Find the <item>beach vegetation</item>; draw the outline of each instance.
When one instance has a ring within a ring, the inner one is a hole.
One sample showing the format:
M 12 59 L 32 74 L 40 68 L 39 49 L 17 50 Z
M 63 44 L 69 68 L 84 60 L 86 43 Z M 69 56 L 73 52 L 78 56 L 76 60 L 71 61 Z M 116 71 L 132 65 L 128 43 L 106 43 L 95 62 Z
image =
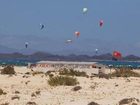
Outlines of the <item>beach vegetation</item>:
M 7 103 L 4 103 L 0 104 L 1 105 L 9 105 L 9 103 L 5 102 Z
M 46 74 L 45 72 L 46 76 L 53 72 L 57 72 L 55 71 L 49 71 L 51 70 L 47 71 Z
M 25 74 L 30 75 L 31 73 L 30 72 L 26 72 Z
M 32 92 L 31 97 L 36 97 L 36 95 L 37 94 L 33 93 Z
M 52 71 L 48 71 L 44 74 L 47 76 L 52 73 L 50 72 Z
M 41 93 L 41 91 L 39 90 L 35 92 L 37 94 L 35 95 L 40 95 Z
M 4 92 L 1 88 L 0 91 L 0 95 L 4 95 L 8 93 Z
M 55 75 L 52 73 L 56 71 L 47 71 L 45 74 L 45 76 L 49 76 L 49 78 L 51 78 Z
M 20 94 L 20 92 L 19 91 L 15 91 L 15 94 Z
M 33 76 L 43 74 L 45 73 L 41 71 L 36 71 L 32 72 L 32 74 Z
M 132 70 L 128 68 L 123 67 L 119 69 L 118 69 L 110 75 L 112 76 L 110 77 L 140 77 L 140 74 L 135 72 L 135 71 Z
M 11 75 L 16 73 L 13 66 L 6 66 L 5 68 L 1 70 L 1 74 L 7 74 Z
M 72 76 L 79 76 L 86 77 L 87 76 L 86 72 L 83 72 L 82 70 L 82 72 L 74 70 L 75 69 L 69 69 L 65 68 L 59 71 L 59 75 L 63 75 Z
M 52 78 L 54 75 L 55 74 L 49 74 L 49 78 Z
M 98 87 L 98 83 L 95 82 L 93 86 L 92 84 L 90 87 L 92 89 L 96 89 L 94 88 Z
M 29 102 L 31 101 L 27 102 L 27 104 L 25 105 L 38 105 L 34 102 Z
M 11 98 L 13 100 L 18 99 L 19 101 L 20 97 L 16 95 Z
M 36 97 L 36 96 L 41 94 L 41 91 L 37 90 L 37 91 L 32 93 L 31 96 L 32 97 Z
M 102 78 L 109 79 L 110 76 L 108 74 L 102 73 L 100 73 L 98 74 L 99 78 Z
M 99 105 L 99 104 L 95 102 L 91 102 L 87 105 Z
M 83 88 L 80 86 L 74 86 L 76 87 L 72 88 L 73 91 L 77 91 Z
M 78 82 L 76 78 L 65 76 L 55 76 L 57 77 L 53 77 L 48 80 L 48 84 L 52 86 L 64 85 L 69 86 L 73 86 L 77 84 L 78 84 Z
M 133 98 L 125 98 L 119 101 L 119 105 L 129 104 L 132 103 L 132 105 L 139 105 L 137 103 L 139 103 L 140 101 L 139 99 Z M 136 103 L 134 103 L 135 101 Z

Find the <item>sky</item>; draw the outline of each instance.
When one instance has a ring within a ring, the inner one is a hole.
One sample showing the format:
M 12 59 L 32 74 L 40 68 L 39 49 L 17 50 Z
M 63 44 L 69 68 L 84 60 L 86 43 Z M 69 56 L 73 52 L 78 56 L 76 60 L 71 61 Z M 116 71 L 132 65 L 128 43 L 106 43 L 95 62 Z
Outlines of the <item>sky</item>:
M 122 52 L 123 55 L 134 54 L 140 56 L 140 0 L 0 0 L 0 46 L 2 46 L 14 49 L 18 51 L 20 50 L 24 51 L 25 50 L 41 51 L 48 52 L 61 55 L 66 54 L 80 54 L 95 55 L 95 49 L 98 49 L 99 54 L 107 53 L 111 53 L 115 50 Z M 99 22 L 101 19 L 105 21 L 103 27 L 99 27 Z M 80 37 L 78 38 L 74 35 L 75 31 L 80 31 Z M 83 8 L 88 8 L 88 12 L 85 14 L 81 13 Z M 73 43 L 67 44 L 64 42 L 69 39 L 73 40 Z M 44 24 L 45 28 L 42 30 L 40 30 L 40 24 Z M 28 42 L 29 44 L 27 49 L 25 49 L 25 42 Z

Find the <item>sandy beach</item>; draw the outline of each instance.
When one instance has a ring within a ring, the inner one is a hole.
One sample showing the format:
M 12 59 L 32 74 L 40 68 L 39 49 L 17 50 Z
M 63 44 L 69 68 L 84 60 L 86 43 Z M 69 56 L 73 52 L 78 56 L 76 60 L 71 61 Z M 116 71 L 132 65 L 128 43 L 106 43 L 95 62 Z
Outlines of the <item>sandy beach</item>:
M 124 78 L 120 77 L 120 78 L 115 77 L 111 79 L 102 79 L 104 78 L 99 79 L 98 77 L 89 78 L 85 77 L 75 77 L 78 79 L 79 83 L 77 86 L 81 86 L 81 89 L 78 91 L 72 91 L 72 90 L 75 86 L 59 86 L 53 87 L 48 84 L 48 81 L 49 77 L 44 75 L 44 74 L 33 75 L 24 73 L 31 72 L 31 70 L 25 67 L 14 67 L 16 72 L 16 75 L 11 76 L 7 75 L 4 75 L 0 74 L 0 87 L 3 91 L 5 94 L 0 95 L 0 105 L 87 105 L 91 102 L 95 102 L 99 104 L 100 105 L 119 105 L 119 101 L 125 98 L 134 98 L 140 100 L 140 78 L 136 77 Z M 133 105 L 140 105 L 140 101 L 139 103 L 137 102 L 138 103 Z

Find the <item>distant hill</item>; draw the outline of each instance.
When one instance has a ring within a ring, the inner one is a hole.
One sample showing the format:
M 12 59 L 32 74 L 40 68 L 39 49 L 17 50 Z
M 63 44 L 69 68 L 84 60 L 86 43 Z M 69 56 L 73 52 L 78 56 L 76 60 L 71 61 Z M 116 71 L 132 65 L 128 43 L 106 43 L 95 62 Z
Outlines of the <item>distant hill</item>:
M 8 60 L 10 59 L 15 60 L 13 59 L 24 60 L 38 60 L 36 61 L 41 60 L 50 60 L 54 61 L 52 60 L 69 61 L 89 61 L 104 60 L 110 60 L 112 59 L 112 55 L 110 53 L 99 55 L 90 56 L 86 55 L 77 55 L 73 54 L 66 56 L 60 55 L 56 55 L 44 52 L 34 52 L 36 53 L 26 55 L 21 53 L 15 52 L 17 53 L 0 53 L 0 60 L 8 59 Z M 140 60 L 140 57 L 133 55 L 129 55 L 124 57 L 123 56 L 122 60 L 136 61 Z
M 125 57 L 122 58 L 125 60 L 130 60 L 130 61 L 134 60 L 135 61 L 140 60 L 140 57 L 133 55 L 129 55 Z
M 8 53 L 6 52 L 11 53 L 17 52 L 16 51 L 16 49 L 9 48 L 4 46 L 0 45 L 0 52 L 3 53 Z
M 92 56 L 93 59 L 104 60 L 111 60 L 112 58 L 112 54 L 108 53 L 106 54 L 98 55 Z

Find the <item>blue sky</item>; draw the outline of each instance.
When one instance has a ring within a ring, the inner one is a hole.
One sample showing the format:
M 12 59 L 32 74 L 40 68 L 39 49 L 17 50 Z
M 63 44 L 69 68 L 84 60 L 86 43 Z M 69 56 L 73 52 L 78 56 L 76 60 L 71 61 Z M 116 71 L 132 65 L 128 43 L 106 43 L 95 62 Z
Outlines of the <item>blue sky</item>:
M 24 42 L 29 42 L 29 50 L 43 51 L 60 54 L 68 54 L 72 53 L 77 54 L 86 54 L 95 55 L 95 49 L 98 48 L 100 54 L 105 53 L 112 52 L 113 50 L 117 50 L 123 53 L 123 55 L 131 54 L 140 55 L 140 0 L 0 0 L 0 45 L 11 48 L 19 50 L 24 50 Z M 100 29 L 99 24 L 100 19 L 104 19 L 104 26 Z M 66 39 L 72 39 L 74 43 L 70 44 L 65 44 Z M 82 8 L 87 7 L 89 11 L 85 14 L 82 13 Z M 76 38 L 74 34 L 75 31 L 80 31 L 80 37 Z M 44 24 L 45 28 L 42 30 L 40 30 L 40 23 Z

